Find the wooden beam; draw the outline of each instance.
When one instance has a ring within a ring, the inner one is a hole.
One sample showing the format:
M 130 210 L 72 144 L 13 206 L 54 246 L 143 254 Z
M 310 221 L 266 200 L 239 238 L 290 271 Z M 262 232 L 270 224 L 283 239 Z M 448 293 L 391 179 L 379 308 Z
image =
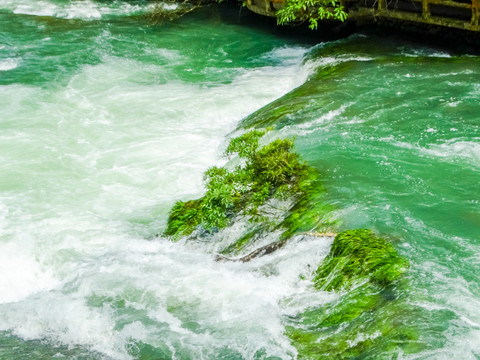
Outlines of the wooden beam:
M 472 8 L 472 4 L 468 3 L 463 3 L 455 1 L 447 0 L 430 0 L 427 2 L 431 5 L 432 4 L 445 6 L 450 7 L 452 7 L 470 9 Z M 423 2 L 423 0 L 413 0 L 411 1 L 418 2 Z
M 376 15 L 377 18 L 394 19 L 406 21 L 410 21 L 415 23 L 419 23 L 442 26 L 444 27 L 455 28 L 466 30 L 475 31 L 477 32 L 480 31 L 480 25 L 472 25 L 470 21 L 466 21 L 448 18 L 431 16 L 427 19 L 422 18 L 421 14 L 402 11 L 395 10 L 397 11 L 388 11 L 378 12 Z
M 479 17 L 480 13 L 479 9 L 480 5 L 479 6 L 480 1 L 478 0 L 472 0 L 472 15 L 471 24 L 475 26 L 478 26 L 479 24 Z
M 428 19 L 430 17 L 430 13 L 429 0 L 422 0 L 422 15 L 423 19 Z

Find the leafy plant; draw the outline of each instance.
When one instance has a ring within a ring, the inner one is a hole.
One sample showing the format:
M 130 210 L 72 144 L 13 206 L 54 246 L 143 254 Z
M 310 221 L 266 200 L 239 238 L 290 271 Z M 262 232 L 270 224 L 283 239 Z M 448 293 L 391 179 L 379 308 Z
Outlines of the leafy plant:
M 285 6 L 276 13 L 278 24 L 282 25 L 294 22 L 302 22 L 308 20 L 310 29 L 316 29 L 318 26 L 318 22 L 325 19 L 330 19 L 343 21 L 347 18 L 347 14 L 340 2 L 335 0 L 286 0 Z
M 236 155 L 244 162 L 232 170 L 222 167 L 212 167 L 205 172 L 204 179 L 206 190 L 205 194 L 202 198 L 185 202 L 180 201 L 176 203 L 170 212 L 165 235 L 177 238 L 183 235 L 188 235 L 200 226 L 205 231 L 213 232 L 217 229 L 227 227 L 236 215 L 242 214 L 251 216 L 251 220 L 255 221 L 258 210 L 266 201 L 274 197 L 285 197 L 304 193 L 304 187 L 305 181 L 308 177 L 308 168 L 299 158 L 298 154 L 291 151 L 294 145 L 292 139 L 277 139 L 266 145 L 260 147 L 260 140 L 266 132 L 262 130 L 253 130 L 231 140 L 225 152 L 228 157 Z

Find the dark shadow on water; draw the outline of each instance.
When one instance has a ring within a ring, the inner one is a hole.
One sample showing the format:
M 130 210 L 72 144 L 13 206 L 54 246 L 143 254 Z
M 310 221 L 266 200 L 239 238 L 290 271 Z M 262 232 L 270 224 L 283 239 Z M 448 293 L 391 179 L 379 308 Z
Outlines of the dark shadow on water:
M 480 54 L 480 33 L 456 29 L 411 24 L 381 23 L 358 26 L 352 22 L 323 21 L 315 31 L 308 28 L 308 23 L 280 26 L 276 24 L 276 19 L 255 14 L 235 1 L 226 3 L 214 4 L 200 9 L 192 16 L 205 18 L 216 16 L 223 22 L 229 24 L 243 25 L 280 37 L 314 45 L 319 43 L 341 39 L 357 33 L 382 38 L 389 38 L 415 46 L 423 46 L 436 48 L 440 51 L 448 52 L 455 55 L 466 54 L 476 55 Z

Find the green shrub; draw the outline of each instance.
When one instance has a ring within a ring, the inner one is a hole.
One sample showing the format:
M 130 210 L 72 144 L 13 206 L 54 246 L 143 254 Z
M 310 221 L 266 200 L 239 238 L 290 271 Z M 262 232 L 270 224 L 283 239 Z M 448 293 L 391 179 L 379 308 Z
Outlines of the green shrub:
M 205 194 L 201 199 L 184 202 L 178 201 L 170 211 L 167 228 L 164 234 L 175 238 L 192 233 L 198 227 L 211 232 L 229 225 L 235 216 L 241 214 L 251 216 L 250 220 L 255 221 L 260 206 L 273 197 L 286 197 L 303 194 L 305 181 L 308 177 L 308 168 L 292 150 L 294 145 L 292 139 L 277 139 L 266 145 L 260 146 L 259 141 L 264 136 L 265 131 L 253 130 L 231 140 L 225 153 L 228 157 L 236 155 L 244 162 L 232 170 L 222 167 L 212 167 L 205 172 L 204 179 L 206 190 Z
M 279 25 L 295 22 L 304 21 L 308 20 L 310 29 L 316 29 L 318 26 L 318 22 L 325 19 L 330 19 L 343 21 L 347 18 L 347 14 L 339 1 L 333 0 L 286 0 L 284 8 L 277 12 L 277 21 Z

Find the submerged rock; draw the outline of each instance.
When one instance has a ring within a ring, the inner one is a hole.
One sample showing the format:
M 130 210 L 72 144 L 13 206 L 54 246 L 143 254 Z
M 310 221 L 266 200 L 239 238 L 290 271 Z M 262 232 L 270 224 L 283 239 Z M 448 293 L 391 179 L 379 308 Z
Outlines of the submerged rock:
M 235 262 L 249 262 L 255 258 L 270 254 L 281 248 L 285 246 L 286 240 L 278 241 L 261 247 L 255 250 L 247 255 L 240 258 L 236 258 L 232 259 L 219 254 L 216 255 L 215 260 L 219 262 L 226 262 L 230 261 Z
M 394 247 L 384 239 L 375 235 L 371 230 L 365 229 L 358 229 L 341 232 L 335 238 L 330 253 L 317 269 L 314 281 L 316 287 L 328 291 L 334 290 L 337 291 L 345 287 L 349 287 L 355 283 L 367 280 L 381 286 L 387 286 L 397 279 L 405 272 L 408 267 L 408 261 L 402 257 L 398 255 Z
M 408 261 L 399 255 L 390 243 L 366 229 L 349 230 L 336 234 L 327 231 L 331 226 L 327 215 L 331 209 L 322 199 L 324 191 L 316 180 L 316 174 L 293 151 L 293 141 L 289 139 L 276 139 L 262 146 L 260 141 L 267 131 L 253 130 L 231 140 L 225 155 L 236 155 L 240 164 L 234 167 L 211 167 L 205 174 L 206 193 L 202 198 L 184 202 L 179 200 L 170 211 L 167 228 L 163 234 L 175 240 L 185 236 L 196 241 L 206 240 L 211 244 L 215 244 L 216 262 L 247 262 L 283 248 L 292 237 L 300 234 L 322 238 L 334 238 L 330 252 L 314 272 L 310 274 L 313 287 L 319 290 L 339 292 L 340 297 L 333 302 L 317 308 L 311 308 L 286 320 L 285 331 L 298 351 L 298 359 L 346 359 L 366 354 L 373 347 L 380 347 L 387 353 L 399 345 L 405 353 L 414 352 L 418 349 L 418 331 L 401 323 L 409 310 L 405 302 L 398 298 L 394 289 L 401 276 L 408 268 Z M 398 316 L 398 320 L 389 319 L 384 316 Z M 392 342 L 384 342 L 383 338 L 388 336 Z M 361 326 L 363 333 L 357 333 Z M 235 231 L 235 227 L 239 227 L 241 231 Z
M 276 139 L 262 146 L 259 141 L 267 132 L 263 130 L 253 130 L 232 139 L 225 152 L 226 156 L 235 156 L 242 163 L 234 167 L 212 167 L 205 172 L 204 179 L 207 193 L 198 200 L 178 201 L 171 210 L 164 235 L 176 240 L 183 236 L 205 234 L 211 234 L 229 226 L 238 221 L 247 221 L 249 230 L 219 252 L 225 255 L 238 255 L 247 248 L 251 242 L 267 236 L 273 231 L 281 230 L 284 235 L 279 240 L 284 240 L 296 232 L 312 230 L 318 223 L 316 216 L 318 208 L 310 205 L 311 184 L 314 178 L 313 170 L 300 160 L 299 155 L 293 151 L 293 141 L 289 139 Z M 305 221 L 306 215 L 311 221 Z
M 216 255 L 215 260 L 219 262 L 237 261 L 244 262 L 248 262 L 258 257 L 270 254 L 284 247 L 287 243 L 287 239 L 282 240 L 274 242 L 267 245 L 263 246 L 240 258 L 229 258 L 225 256 L 218 254 Z M 312 232 L 304 234 L 306 235 L 314 236 L 318 237 L 329 238 L 333 237 L 337 234 L 331 233 L 325 233 Z M 250 235 L 251 233 L 246 234 Z
M 394 247 L 384 239 L 375 235 L 370 229 L 356 229 L 342 232 L 336 235 L 329 253 L 319 266 L 314 275 L 313 282 L 315 287 L 320 290 L 340 292 L 340 296 L 337 300 L 320 308 L 310 309 L 292 318 L 286 328 L 286 332 L 299 352 L 299 359 L 348 359 L 365 356 L 374 347 L 386 354 L 399 348 L 405 353 L 416 353 L 422 345 L 419 340 L 420 335 L 417 329 L 404 323 L 406 317 L 415 315 L 405 302 L 397 296 L 394 285 L 406 271 L 409 265 L 408 261 L 397 253 Z M 406 281 L 400 286 L 408 286 Z M 363 332 L 358 332 L 359 327 Z

